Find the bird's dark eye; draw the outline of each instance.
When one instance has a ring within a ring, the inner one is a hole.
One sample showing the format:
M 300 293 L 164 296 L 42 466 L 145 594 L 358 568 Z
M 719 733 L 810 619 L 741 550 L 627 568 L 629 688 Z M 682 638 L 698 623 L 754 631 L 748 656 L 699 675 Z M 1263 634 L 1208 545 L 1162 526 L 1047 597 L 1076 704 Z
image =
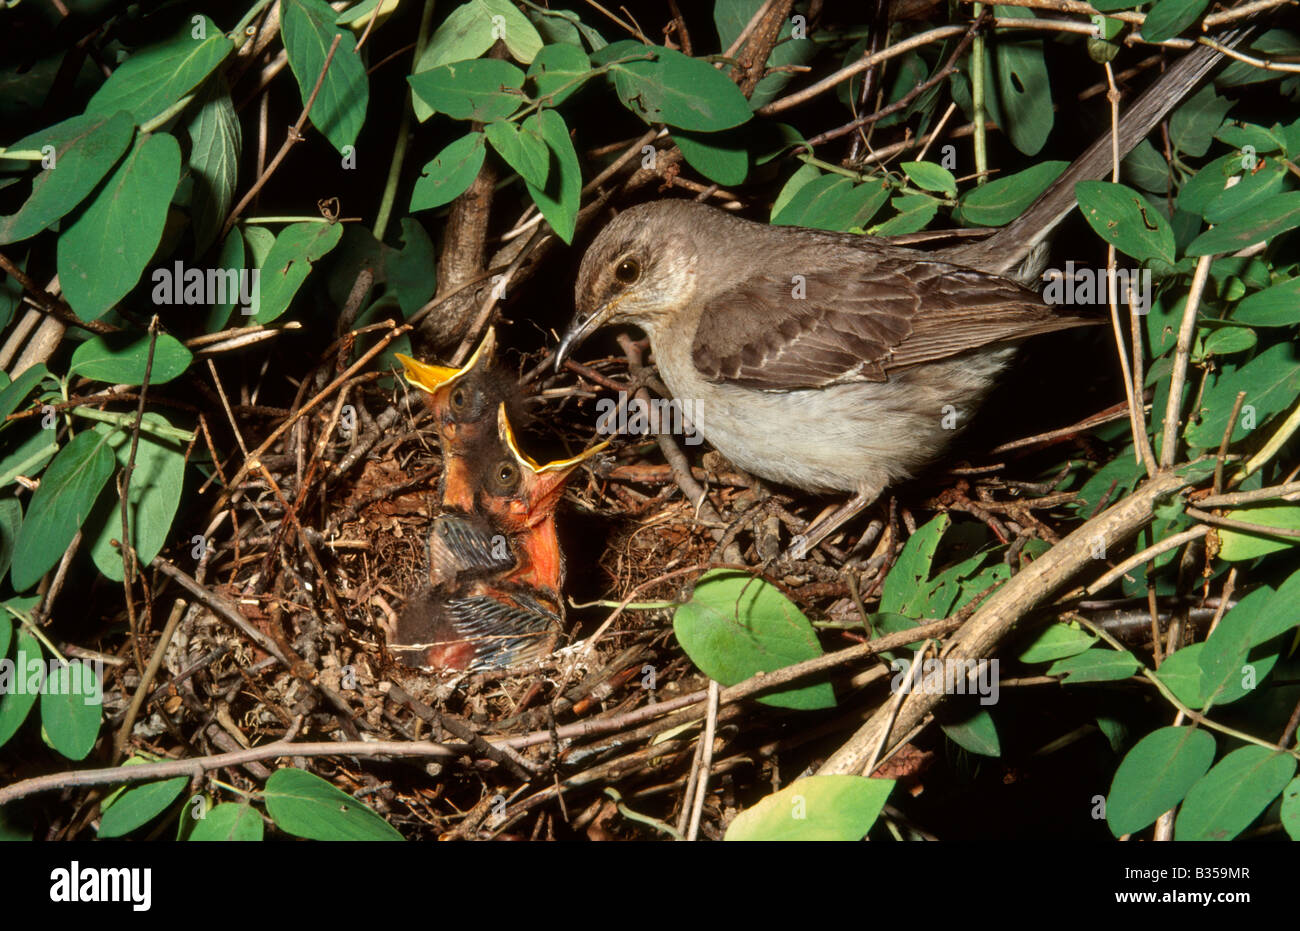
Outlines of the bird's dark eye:
M 455 410 L 459 411 L 464 409 L 467 402 L 464 390 L 460 388 L 456 388 L 451 395 L 451 405 Z
M 624 286 L 629 286 L 635 283 L 641 277 L 641 265 L 635 258 L 626 258 L 619 262 L 615 269 L 615 278 Z
M 519 476 L 517 466 L 512 462 L 505 460 L 498 463 L 495 467 L 493 475 L 494 481 L 502 491 L 510 491 L 517 485 Z

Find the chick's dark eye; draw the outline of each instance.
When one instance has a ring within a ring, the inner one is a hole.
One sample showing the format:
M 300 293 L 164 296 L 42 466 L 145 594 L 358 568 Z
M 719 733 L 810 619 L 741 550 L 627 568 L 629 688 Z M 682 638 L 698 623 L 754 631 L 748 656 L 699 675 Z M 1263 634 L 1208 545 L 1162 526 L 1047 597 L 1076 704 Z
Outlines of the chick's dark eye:
M 453 391 L 451 398 L 451 403 L 454 408 L 460 409 L 464 407 L 466 402 L 464 391 L 458 388 Z
M 641 267 L 639 262 L 632 258 L 626 258 L 619 262 L 615 269 L 615 277 L 622 285 L 627 286 L 635 283 L 639 278 L 641 274 Z
M 497 482 L 502 486 L 508 488 L 514 485 L 517 479 L 518 473 L 516 468 L 512 463 L 506 462 L 502 462 L 497 466 L 496 477 Z

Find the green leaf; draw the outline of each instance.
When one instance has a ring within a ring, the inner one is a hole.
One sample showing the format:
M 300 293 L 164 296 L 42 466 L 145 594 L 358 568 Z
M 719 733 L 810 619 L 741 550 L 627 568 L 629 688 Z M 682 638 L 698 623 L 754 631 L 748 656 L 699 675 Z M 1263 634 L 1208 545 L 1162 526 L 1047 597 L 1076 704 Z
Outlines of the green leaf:
M 11 570 L 11 580 L 16 591 L 25 591 L 38 582 L 43 574 L 56 564 L 84 522 L 96 499 L 114 469 L 115 460 L 103 439 L 91 430 L 78 435 L 61 450 L 47 468 L 27 510 L 27 515 L 19 534 Z
M 228 233 L 223 243 L 214 268 L 223 274 L 222 281 L 231 281 L 229 272 L 234 272 L 237 277 L 233 279 L 243 285 L 242 276 L 247 275 L 250 268 L 256 265 L 251 259 L 246 267 L 244 237 L 237 226 Z M 242 300 L 237 289 L 225 288 L 224 300 L 209 306 L 203 325 L 204 333 L 214 333 L 220 331 L 226 326 L 233 310 Z M 266 233 L 261 227 L 248 227 L 248 231 L 259 230 Z M 252 305 L 241 305 L 241 319 L 245 308 Z
M 1063 659 L 1080 654 L 1089 649 L 1097 638 L 1074 623 L 1054 623 L 1038 634 L 1018 656 L 1019 661 L 1030 663 L 1040 663 Z
M 477 176 L 486 155 L 485 136 L 479 132 L 472 132 L 449 144 L 422 169 L 421 177 L 414 184 L 410 205 L 412 212 L 441 206 L 453 200 L 466 190 Z
M 1218 557 L 1228 561 L 1242 561 L 1300 545 L 1300 540 L 1295 537 L 1270 536 L 1225 528 L 1216 528 L 1222 545 Z M 1257 525 L 1291 531 L 1300 531 L 1300 505 L 1247 508 L 1229 511 L 1223 516 Z
M 890 188 L 886 183 L 873 181 L 855 186 L 850 178 L 826 173 L 802 184 L 785 203 L 773 210 L 772 225 L 791 225 L 839 231 L 865 226 L 888 199 Z
M 1238 251 L 1259 242 L 1270 241 L 1300 225 L 1300 191 L 1293 191 L 1278 195 L 1255 209 L 1233 216 L 1197 237 L 1187 248 L 1188 255 L 1196 256 Z
M 46 160 L 46 166 L 34 179 L 31 193 L 21 208 L 12 215 L 0 217 L 0 245 L 20 241 L 36 234 L 67 214 L 80 204 L 109 172 L 130 145 L 135 129 L 129 114 L 120 112 L 112 114 L 84 114 L 55 124 L 15 142 L 9 149 L 39 151 L 53 146 L 53 158 Z
M 1204 339 L 1203 355 L 1195 361 L 1201 361 L 1211 356 L 1222 356 L 1234 354 L 1251 349 L 1257 344 L 1258 339 L 1254 331 L 1246 327 L 1225 326 L 1213 331 Z
M 0 423 L 21 406 L 29 393 L 43 380 L 49 375 L 48 371 L 43 363 L 37 363 L 24 371 L 0 392 Z
M 1231 101 L 1216 95 L 1212 84 L 1208 84 L 1174 111 L 1169 120 L 1170 141 L 1177 150 L 1188 156 L 1201 157 L 1207 152 L 1215 135 L 1223 124 L 1224 118 L 1231 107 Z M 1172 1 L 1162 0 L 1162 5 Z
M 992 51 L 996 68 L 998 95 L 1008 137 L 1018 150 L 1027 155 L 1035 155 L 1042 147 L 1051 131 L 1054 120 L 1050 82 L 1044 58 L 1042 40 L 1013 40 L 1005 30 L 999 33 Z M 1029 18 L 1028 12 L 1017 7 L 995 6 L 996 16 L 1015 18 Z
M 1147 14 L 1141 28 L 1142 39 L 1151 42 L 1161 42 L 1175 37 L 1198 19 L 1208 5 L 1209 0 L 1158 0 Z M 1203 150 L 1198 153 L 1189 153 L 1197 155 L 1203 154 Z
M 1258 165 L 1254 171 L 1247 171 L 1238 176 L 1238 183 L 1226 188 L 1210 200 L 1203 212 L 1204 217 L 1209 223 L 1220 224 L 1243 213 L 1257 209 L 1282 192 L 1288 177 L 1286 170 L 1277 159 L 1270 159 Z
M 43 735 L 50 746 L 69 760 L 83 760 L 93 747 L 98 736 L 101 718 L 102 688 L 96 677 L 94 667 L 78 659 L 74 659 L 66 664 L 54 663 L 41 690 L 40 704 Z
M 694 134 L 679 130 L 671 134 L 687 163 L 709 179 L 720 184 L 733 185 L 742 183 L 748 174 L 749 156 L 742 140 L 731 132 Z
M 335 36 L 341 37 L 312 107 L 310 115 L 312 123 L 341 154 L 346 146 L 354 144 L 364 122 L 369 90 L 365 68 L 355 48 L 355 39 L 347 29 L 334 25 L 335 13 L 324 0 L 284 0 L 281 30 L 289 63 L 298 84 L 303 105 L 310 98 L 325 65 L 326 57 Z
M 269 815 L 279 828 L 290 834 L 315 840 L 402 840 L 401 835 L 374 811 L 315 775 L 292 768 L 282 768 L 273 773 L 266 783 L 263 795 Z
M 141 385 L 148 361 L 151 336 L 123 332 L 99 336 L 82 343 L 73 354 L 68 374 L 113 384 Z M 193 355 L 180 341 L 166 333 L 158 333 L 150 376 L 150 385 L 163 384 L 181 375 L 192 361 Z
M 0 581 L 2 581 L 10 566 L 18 533 L 23 520 L 21 501 L 16 498 L 2 498 L 0 502 Z M 8 617 L 0 618 L 0 660 L 4 657 L 8 648 L 11 625 Z
M 194 184 L 192 196 L 192 212 L 196 254 L 201 255 L 215 241 L 232 206 L 238 178 L 238 165 L 242 143 L 241 128 L 233 107 L 228 86 L 222 77 L 210 83 L 199 101 L 196 111 L 186 127 L 191 143 L 188 165 Z
M 1155 672 L 1155 676 L 1168 687 L 1177 699 L 1193 710 L 1201 710 L 1209 698 L 1202 688 L 1202 672 L 1200 664 L 1200 657 L 1205 643 L 1196 643 L 1181 648 L 1165 658 Z
M 884 237 L 915 232 L 925 228 L 937 213 L 940 201 L 930 195 L 910 195 L 893 198 L 891 204 L 898 213 L 872 230 L 873 234 Z
M 971 753 L 995 758 L 1001 756 L 1001 749 L 995 723 L 990 713 L 985 709 L 979 709 L 969 717 L 962 721 L 942 724 L 941 728 L 946 735 L 964 749 Z
M 161 240 L 169 205 L 180 177 L 181 156 L 177 140 L 163 132 L 140 137 L 134 146 L 79 215 L 61 230 L 58 242 L 57 263 L 60 282 L 69 303 L 82 319 L 94 320 L 111 308 L 135 286 Z
M 1107 242 L 1139 261 L 1158 259 L 1172 265 L 1175 259 L 1175 247 L 1173 231 L 1167 218 L 1161 213 L 1141 194 L 1123 185 L 1096 181 L 1078 182 L 1075 189 L 1081 211 L 1093 230 Z
M 808 36 L 806 4 L 800 3 L 791 11 L 804 14 L 805 18 L 800 37 L 794 37 L 795 16 L 787 16 L 782 23 L 777 39 L 766 62 L 767 74 L 758 82 L 750 96 L 750 109 L 758 109 L 772 101 L 795 76 L 794 70 L 783 71 L 773 70 L 806 64 L 817 54 L 819 44 Z M 714 4 L 713 15 L 719 39 L 718 49 L 727 50 L 762 5 L 763 0 L 719 0 Z
M 1287 833 L 1293 841 L 1300 841 L 1300 777 L 1291 781 L 1283 791 L 1280 812 L 1280 820 Z
M 532 82 L 537 99 L 547 106 L 557 106 L 577 91 L 584 82 L 595 75 L 588 57 L 580 48 L 567 44 L 553 44 L 542 48 L 526 72 L 526 78 Z
M 1252 647 L 1260 646 L 1299 623 L 1300 619 L 1291 615 L 1294 609 L 1294 592 L 1288 592 L 1287 600 L 1280 599 L 1277 592 L 1266 585 L 1254 590 L 1244 597 L 1226 614 L 1205 643 L 1199 658 L 1202 674 L 1200 692 L 1220 705 L 1230 700 L 1219 693 L 1231 683 L 1241 679 Z
M 101 809 L 102 816 L 97 834 L 99 838 L 113 838 L 123 836 L 147 823 L 167 809 L 180 795 L 190 780 L 186 775 L 169 779 L 134 785 L 117 795 Z M 140 759 L 135 765 L 146 762 Z
M 993 180 L 984 185 L 973 188 L 962 195 L 953 217 L 968 226 L 1002 226 L 1017 217 L 1067 168 L 1068 162 L 1048 160 L 1015 174 Z
M 749 102 L 727 75 L 705 61 L 688 57 L 679 51 L 629 42 L 616 43 L 602 50 L 601 61 L 642 54 L 653 56 L 652 60 L 627 61 L 611 66 L 616 92 L 626 107 L 649 124 L 662 123 L 684 130 L 708 132 L 731 128 L 750 120 L 751 114 Z
M 914 162 L 903 162 L 900 167 L 911 180 L 923 190 L 943 193 L 951 197 L 956 197 L 956 180 L 950 171 L 931 162 Z
M 35 637 L 24 628 L 19 628 L 17 632 L 17 643 L 12 664 L 0 664 L 0 748 L 7 743 L 25 720 L 38 697 L 45 670 L 41 648 Z
M 1066 677 L 1064 681 L 1072 684 L 1121 680 L 1137 674 L 1142 664 L 1128 651 L 1116 651 L 1108 647 L 1091 649 L 1079 654 L 1053 663 L 1045 672 L 1050 676 L 1060 675 Z
M 473 0 L 484 8 L 490 24 L 496 29 L 508 52 L 516 60 L 526 64 L 531 63 L 542 49 L 543 41 L 537 30 L 526 16 L 509 0 Z
M 951 520 L 945 513 L 940 513 L 913 533 L 904 546 L 895 564 L 886 577 L 879 607 L 879 611 L 916 618 L 921 618 L 928 599 L 922 592 L 923 584 L 930 576 L 932 565 L 940 540 L 951 524 Z
M 401 221 L 401 249 L 389 248 L 383 252 L 383 266 L 389 289 L 396 297 L 403 316 L 407 318 L 434 296 L 437 282 L 435 253 L 433 245 L 423 227 L 414 219 L 405 216 Z
M 191 841 L 259 841 L 263 839 L 264 829 L 262 819 L 250 805 L 235 803 L 223 803 L 212 808 L 205 817 L 197 821 L 187 839 Z
M 734 818 L 724 835 L 726 841 L 859 841 L 870 831 L 895 784 L 894 780 L 865 778 L 853 775 L 822 775 L 799 779 L 784 789 L 766 797 Z
M 1272 285 L 1247 297 L 1239 303 L 1231 313 L 1231 319 L 1235 322 L 1249 326 L 1288 326 L 1300 323 L 1300 276 Z
M 492 33 L 491 19 L 484 6 L 472 0 L 454 8 L 434 33 L 413 69 L 412 73 L 417 74 L 450 62 L 474 59 L 490 49 L 496 40 Z M 426 119 L 428 115 L 421 115 L 420 120 Z
M 560 239 L 567 244 L 571 243 L 575 231 L 582 183 L 580 165 L 564 119 L 555 110 L 545 109 L 524 120 L 524 130 L 540 133 L 552 155 L 545 189 L 526 183 L 527 190 L 542 214 Z
M 0 459 L 0 488 L 13 483 L 19 475 L 31 476 L 36 474 L 58 450 L 55 430 L 37 427 L 34 432 L 12 452 Z
M 1239 365 L 1226 367 L 1211 376 L 1201 399 L 1198 418 L 1189 424 L 1185 432 L 1188 443 L 1197 448 L 1216 449 L 1221 442 L 1239 391 L 1246 391 L 1243 411 L 1232 431 L 1231 442 L 1239 441 L 1249 435 L 1252 429 L 1291 406 L 1300 392 L 1300 362 L 1289 345 L 1280 343 L 1271 346 L 1248 361 Z
M 479 59 L 443 65 L 408 77 L 408 81 L 414 93 L 436 112 L 441 112 L 455 119 L 489 122 L 509 117 L 525 102 L 521 91 L 525 73 L 511 63 L 495 59 Z
M 526 128 L 511 122 L 498 121 L 486 125 L 485 132 L 487 139 L 502 158 L 529 184 L 544 188 L 549 170 L 550 153 L 545 142 L 533 124 Z
M 760 672 L 770 672 L 823 654 L 810 622 L 793 603 L 767 581 L 729 570 L 710 570 L 701 577 L 689 602 L 678 607 L 673 620 L 674 631 L 685 652 L 706 675 L 725 685 L 733 685 Z M 771 706 L 808 710 L 835 706 L 834 692 L 829 682 L 790 688 L 762 696 L 757 700 Z
M 136 453 L 135 465 L 131 478 L 128 506 L 129 524 L 140 567 L 149 565 L 167 542 L 183 490 L 185 458 L 182 446 L 142 431 Z M 122 552 L 110 542 L 122 539 L 121 502 L 119 495 L 101 496 L 84 527 L 92 558 L 102 574 L 116 581 L 123 580 Z M 99 423 L 93 430 L 106 438 L 114 450 L 119 464 L 124 470 L 130 454 L 130 438 L 128 432 Z M 165 427 L 172 426 L 164 416 L 148 410 L 144 415 L 144 421 Z
M 1289 755 L 1250 744 L 1228 754 L 1191 788 L 1183 802 L 1175 823 L 1175 841 L 1231 840 L 1247 828 L 1284 789 L 1295 774 L 1297 761 Z
M 1180 802 L 1191 788 L 1209 769 L 1215 753 L 1215 739 L 1205 731 L 1189 727 L 1170 727 L 1160 728 L 1143 738 L 1128 752 L 1115 774 L 1106 803 L 1107 823 L 1116 837 L 1142 830 Z
M 327 254 L 338 244 L 342 234 L 342 223 L 303 223 L 289 225 L 278 235 L 261 269 L 260 282 L 260 308 L 250 322 L 265 324 L 279 317 L 288 307 L 294 296 L 309 274 L 314 263 Z
M 1144 139 L 1121 161 L 1121 177 L 1125 182 L 1148 191 L 1163 195 L 1170 189 L 1170 166 L 1149 140 Z
M 224 61 L 234 48 L 233 44 L 209 18 L 203 17 L 200 25 L 187 24 L 176 39 L 139 50 L 118 67 L 87 104 L 85 113 L 108 115 L 124 110 L 130 113 L 136 124 L 143 125 L 161 114 L 195 88 Z

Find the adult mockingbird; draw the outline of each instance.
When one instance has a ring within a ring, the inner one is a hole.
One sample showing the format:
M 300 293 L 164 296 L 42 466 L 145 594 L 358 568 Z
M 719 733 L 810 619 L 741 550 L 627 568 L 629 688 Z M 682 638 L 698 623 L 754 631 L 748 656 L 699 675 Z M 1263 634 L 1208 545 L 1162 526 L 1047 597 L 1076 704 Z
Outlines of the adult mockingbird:
M 609 323 L 635 324 L 648 334 L 662 379 L 675 398 L 700 406 L 705 437 L 733 463 L 757 476 L 814 492 L 852 491 L 851 500 L 804 532 L 795 551 L 814 546 L 894 483 L 936 457 L 987 393 L 1024 337 L 1094 322 L 1055 312 L 1029 287 L 1042 271 L 1045 237 L 1075 207 L 1075 182 L 1109 175 L 1113 142 L 1109 131 L 1076 160 L 1020 217 L 987 238 L 927 253 L 876 237 L 750 222 L 701 203 L 667 199 L 631 207 L 600 231 L 582 259 L 576 289 L 576 314 L 555 355 L 556 367 L 594 330 Z M 1119 153 L 1126 154 L 1191 90 L 1222 56 L 1217 50 L 1199 44 L 1173 64 L 1123 115 L 1116 132 Z M 1239 31 L 1223 41 L 1230 46 L 1244 37 Z

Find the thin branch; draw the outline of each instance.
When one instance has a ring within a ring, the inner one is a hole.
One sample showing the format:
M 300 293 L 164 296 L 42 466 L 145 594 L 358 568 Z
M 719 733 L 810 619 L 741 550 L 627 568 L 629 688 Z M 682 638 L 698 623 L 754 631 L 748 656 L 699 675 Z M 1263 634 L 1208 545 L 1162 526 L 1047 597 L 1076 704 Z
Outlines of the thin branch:
M 1163 427 L 1160 462 L 1163 469 L 1171 468 L 1175 461 L 1178 428 L 1184 387 L 1199 305 L 1203 294 L 1213 256 L 1207 255 L 1200 258 L 1196 267 L 1177 338 L 1176 351 Z

